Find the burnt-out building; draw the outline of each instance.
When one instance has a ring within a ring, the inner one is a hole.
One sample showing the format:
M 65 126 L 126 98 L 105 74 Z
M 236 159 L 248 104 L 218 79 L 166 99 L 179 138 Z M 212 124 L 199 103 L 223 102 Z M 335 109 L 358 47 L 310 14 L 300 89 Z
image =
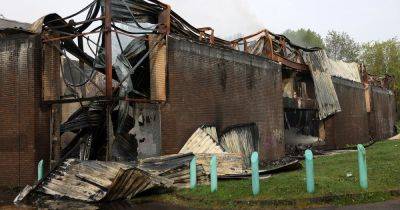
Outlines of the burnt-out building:
M 161 109 L 161 132 L 162 152 L 168 154 L 178 152 L 195 130 L 202 125 L 207 124 L 216 125 L 217 131 L 221 132 L 230 126 L 238 124 L 256 123 L 259 133 L 259 147 L 260 155 L 266 159 L 278 159 L 284 156 L 283 129 L 282 76 L 281 67 L 278 63 L 255 55 L 251 55 L 231 49 L 218 48 L 169 36 L 167 43 L 168 60 L 167 65 L 167 98 L 164 104 L 160 105 Z
M 195 131 L 202 126 L 212 126 L 216 128 L 215 142 L 228 131 L 240 127 L 251 126 L 254 150 L 259 152 L 262 162 L 281 159 L 288 151 L 288 146 L 305 145 L 328 149 L 342 148 L 376 139 L 383 139 L 392 136 L 396 114 L 394 96 L 385 85 L 378 86 L 363 78 L 368 76 L 360 64 L 330 60 L 322 49 L 310 49 L 295 45 L 287 37 L 263 30 L 255 34 L 230 41 L 215 37 L 213 28 L 195 28 L 171 10 L 169 6 L 155 0 L 127 1 L 127 5 L 122 5 L 116 1 L 111 1 L 110 14 L 106 14 L 104 1 L 95 1 L 86 8 L 87 18 L 81 22 L 64 20 L 56 14 L 46 15 L 24 30 L 7 27 L 1 32 L 0 54 L 1 90 L 0 112 L 2 116 L 0 135 L 1 143 L 0 168 L 11 172 L 0 174 L 0 185 L 21 186 L 36 180 L 36 165 L 42 158 L 48 168 L 53 168 L 61 161 L 71 157 L 87 160 L 103 160 L 132 161 L 148 157 L 178 153 Z M 113 24 L 105 24 L 107 16 L 112 15 Z

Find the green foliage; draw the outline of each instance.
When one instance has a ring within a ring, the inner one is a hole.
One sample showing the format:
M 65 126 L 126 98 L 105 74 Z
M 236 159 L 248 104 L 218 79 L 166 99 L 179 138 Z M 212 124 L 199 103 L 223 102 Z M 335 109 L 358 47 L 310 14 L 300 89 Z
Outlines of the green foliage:
M 360 61 L 365 65 L 368 72 L 375 75 L 382 76 L 386 74 L 390 75 L 394 77 L 394 82 L 391 88 L 395 91 L 398 106 L 399 108 L 400 103 L 399 98 L 400 100 L 400 42 L 395 38 L 384 41 L 378 42 L 378 41 L 366 43 L 362 45 L 362 49 L 360 57 Z
M 358 56 L 361 48 L 359 44 L 348 34 L 344 32 L 330 31 L 329 31 L 325 39 L 326 46 L 326 50 L 328 57 L 338 60 L 342 60 L 346 62 L 357 62 L 358 60 Z
M 383 75 L 388 74 L 396 77 L 396 79 L 400 79 L 400 43 L 397 39 L 393 38 L 386 41 L 379 42 L 377 41 L 373 42 L 369 42 L 362 45 L 362 49 L 360 57 L 361 62 L 363 62 L 369 72 L 373 74 L 379 75 Z
M 297 30 L 292 30 L 288 29 L 282 34 L 287 37 L 293 43 L 300 46 L 308 48 L 318 47 L 321 48 L 325 48 L 325 46 L 323 40 L 319 34 L 309 29 L 305 29 L 302 28 Z

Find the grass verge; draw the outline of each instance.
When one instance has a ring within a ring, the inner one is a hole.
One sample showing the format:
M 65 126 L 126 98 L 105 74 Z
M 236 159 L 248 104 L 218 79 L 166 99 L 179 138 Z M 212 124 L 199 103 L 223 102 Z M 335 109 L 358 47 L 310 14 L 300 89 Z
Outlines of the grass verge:
M 218 191 L 211 194 L 209 186 L 199 186 L 194 190 L 187 189 L 152 197 L 159 201 L 168 202 L 188 207 L 207 208 L 220 208 L 224 209 L 241 208 L 258 208 L 266 206 L 270 206 L 282 208 L 291 207 L 297 207 L 301 208 L 315 206 L 319 206 L 328 204 L 338 206 L 352 204 L 383 201 L 400 196 L 400 153 L 398 150 L 400 147 L 400 141 L 382 141 L 375 144 L 367 149 L 368 182 L 369 186 L 368 190 L 364 190 L 359 187 L 357 153 L 352 152 L 330 156 L 323 156 L 315 158 L 314 162 L 315 178 L 315 193 L 309 195 L 306 191 L 305 176 L 305 169 L 275 175 L 268 179 L 264 180 L 260 180 L 261 190 L 259 196 L 253 196 L 251 192 L 251 179 L 241 180 L 218 181 Z M 353 174 L 348 177 L 347 174 Z

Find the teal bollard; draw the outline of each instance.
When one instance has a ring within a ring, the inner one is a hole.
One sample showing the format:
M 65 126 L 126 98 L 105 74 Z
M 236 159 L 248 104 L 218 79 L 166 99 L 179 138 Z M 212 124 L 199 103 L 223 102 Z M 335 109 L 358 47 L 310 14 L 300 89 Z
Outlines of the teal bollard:
M 363 145 L 362 144 L 358 144 L 357 146 L 358 152 L 358 156 L 359 174 L 360 185 L 363 189 L 367 189 L 368 187 L 367 169 L 366 158 L 366 151 Z
M 259 161 L 258 154 L 257 152 L 253 152 L 251 156 L 251 160 L 252 174 L 252 187 L 253 195 L 258 195 L 260 191 L 259 176 Z
M 217 191 L 217 157 L 214 155 L 213 155 L 210 162 L 210 168 L 211 184 L 211 192 L 213 192 Z
M 40 160 L 38 164 L 38 168 L 37 171 L 38 169 L 37 174 L 38 172 L 37 177 L 38 181 L 39 181 L 43 178 L 44 174 L 44 161 L 42 160 Z
M 313 193 L 315 190 L 314 171 L 313 162 L 313 156 L 312 151 L 307 149 L 305 152 L 305 158 L 306 172 L 306 176 L 307 192 L 309 193 Z
M 197 177 L 196 159 L 196 158 L 197 157 L 193 157 L 193 158 L 190 163 L 190 189 L 194 189 L 196 187 Z

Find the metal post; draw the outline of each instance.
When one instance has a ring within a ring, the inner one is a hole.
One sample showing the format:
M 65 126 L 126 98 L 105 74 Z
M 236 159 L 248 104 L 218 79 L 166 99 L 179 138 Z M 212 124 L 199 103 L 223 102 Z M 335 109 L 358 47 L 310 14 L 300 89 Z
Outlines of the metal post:
M 80 49 L 80 50 L 84 51 L 83 37 L 82 36 L 78 36 L 78 46 Z M 81 92 L 81 97 L 84 98 L 86 97 L 86 93 L 85 86 L 83 86 L 80 88 Z M 83 70 L 85 69 L 85 67 L 83 59 L 79 59 L 79 68 Z M 84 78 L 83 80 L 87 79 L 86 78 L 85 76 L 81 71 L 80 73 L 80 77 L 78 78 Z
M 210 169 L 211 185 L 211 192 L 213 192 L 217 191 L 217 157 L 214 155 L 213 155 L 210 162 Z
M 104 29 L 105 49 L 105 59 L 106 87 L 106 95 L 108 99 L 112 99 L 112 50 L 111 29 L 111 0 L 105 0 L 105 10 Z
M 364 147 L 362 144 L 358 144 L 357 146 L 358 152 L 358 156 L 359 174 L 359 179 L 360 185 L 363 189 L 367 189 L 368 187 L 367 169 L 366 158 L 366 152 Z
M 44 163 L 43 159 L 41 160 L 40 160 L 37 167 L 38 167 L 37 170 L 37 180 L 39 181 L 43 178 L 44 174 Z
M 260 191 L 259 176 L 259 161 L 258 154 L 257 152 L 253 152 L 251 156 L 251 160 L 252 174 L 252 187 L 253 195 L 258 195 Z
M 111 28 L 111 0 L 105 0 L 104 28 L 105 53 L 105 63 L 106 85 L 106 96 L 108 100 L 112 100 L 113 91 L 112 84 L 112 51 Z M 106 109 L 107 120 L 106 124 L 107 142 L 107 150 L 106 159 L 107 161 L 111 159 L 112 153 L 112 139 L 111 135 L 112 129 L 112 124 L 108 122 L 111 121 L 107 118 L 111 116 L 112 109 L 112 105 L 110 101 L 109 105 L 108 103 Z
M 193 157 L 193 158 L 190 163 L 190 189 L 194 189 L 196 186 L 197 178 L 196 161 L 196 157 Z
M 306 172 L 306 176 L 307 192 L 309 193 L 313 193 L 315 190 L 314 174 L 313 159 L 313 155 L 311 150 L 307 149 L 305 152 L 305 158 Z

